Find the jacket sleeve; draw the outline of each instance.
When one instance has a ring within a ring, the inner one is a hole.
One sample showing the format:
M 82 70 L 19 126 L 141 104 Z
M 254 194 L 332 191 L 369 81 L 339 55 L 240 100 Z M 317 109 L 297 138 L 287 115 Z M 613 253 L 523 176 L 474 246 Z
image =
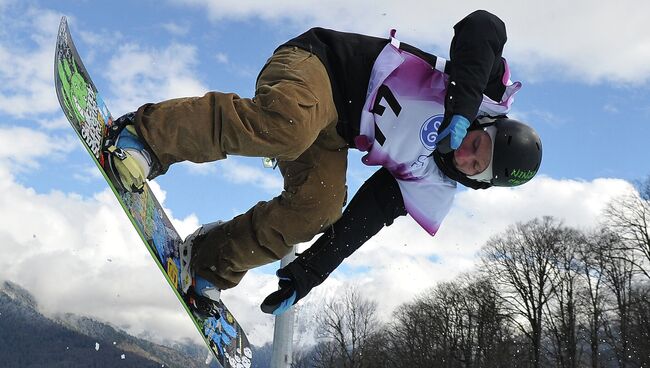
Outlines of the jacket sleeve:
M 451 66 L 449 71 L 450 79 L 445 104 L 446 117 L 456 114 L 460 114 L 472 122 L 476 116 L 484 94 L 496 101 L 500 101 L 505 89 L 502 79 L 505 68 L 501 55 L 507 39 L 505 24 L 496 16 L 486 11 L 480 10 L 468 15 L 454 26 L 454 37 L 451 42 L 450 55 Z
M 365 182 L 354 196 L 338 221 L 327 229 L 316 241 L 311 247 L 301 254 L 291 263 L 287 266 L 294 278 L 299 299 L 313 288 L 321 283 L 350 255 L 385 226 L 392 224 L 394 219 L 407 213 L 405 209 L 399 187 L 395 178 L 383 167 L 375 173 Z

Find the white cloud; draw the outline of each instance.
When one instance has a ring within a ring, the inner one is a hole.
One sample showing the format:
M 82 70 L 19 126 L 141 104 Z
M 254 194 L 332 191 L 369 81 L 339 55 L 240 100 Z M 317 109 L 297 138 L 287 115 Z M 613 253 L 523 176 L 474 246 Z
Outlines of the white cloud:
M 53 46 L 55 42 L 59 19 L 59 14 L 53 11 L 30 8 L 19 19 L 3 18 L 3 26 L 7 28 L 8 32 L 0 32 L 0 90 L 0 112 L 14 117 L 29 117 L 44 113 L 50 113 L 58 110 L 58 103 L 53 90 L 53 75 L 54 55 Z M 22 39 L 19 35 L 25 33 L 29 35 L 29 40 Z M 0 4 L 0 11 L 3 10 Z
M 112 111 L 115 116 L 134 110 L 146 102 L 158 101 L 185 96 L 203 95 L 208 89 L 193 75 L 193 70 L 197 64 L 196 47 L 177 43 L 173 43 L 163 49 L 145 48 L 135 44 L 128 44 L 121 46 L 109 63 L 104 75 L 112 89 L 112 94 L 117 97 L 106 103 L 111 106 Z
M 39 158 L 46 156 L 60 156 L 69 152 L 76 148 L 76 138 L 68 135 L 51 136 L 39 131 L 27 128 L 26 127 L 0 127 L 0 164 L 13 165 L 18 169 L 35 168 L 39 166 Z
M 277 278 L 272 275 L 260 273 L 256 271 L 251 271 L 246 275 L 242 281 L 236 288 L 228 290 L 222 292 L 222 299 L 232 312 L 240 323 L 251 343 L 260 346 L 273 340 L 273 331 L 274 317 L 265 313 L 261 312 L 259 306 L 265 297 L 277 289 Z
M 9 279 L 21 284 L 33 293 L 46 313 L 69 312 L 98 318 L 137 334 L 146 332 L 162 341 L 186 338 L 199 342 L 199 335 L 154 263 L 111 191 L 107 189 L 90 198 L 59 192 L 42 194 L 15 182 L 7 166 L 0 165 L 0 253 L 6 255 L 0 259 L 0 279 Z M 250 336 L 253 341 L 262 344 L 269 338 L 270 319 L 257 310 L 265 290 L 272 290 L 275 280 L 270 276 L 251 273 L 235 293 L 223 293 L 227 303 L 240 322 L 255 332 Z M 197 228 L 200 221 L 193 215 L 183 219 L 171 219 L 183 237 Z M 151 187 L 162 201 L 166 194 L 155 182 Z
M 45 118 L 35 119 L 39 127 L 49 131 L 50 130 L 69 129 L 71 125 L 63 113 L 56 114 L 55 118 Z
M 239 184 L 247 183 L 262 188 L 271 193 L 279 193 L 283 188 L 283 179 L 277 172 L 273 172 L 277 175 L 269 175 L 269 169 L 261 168 L 261 158 L 260 161 L 260 169 L 249 165 L 243 164 L 235 160 L 229 159 L 220 162 L 218 166 L 222 168 L 224 177 L 231 182 Z
M 512 118 L 527 122 L 535 122 L 539 124 L 544 124 L 555 128 L 559 128 L 565 126 L 569 123 L 570 119 L 567 118 L 547 110 L 534 109 L 527 111 L 517 111 L 517 113 L 509 114 Z
M 10 4 L 16 1 L 17 0 L 0 0 L 0 11 L 4 10 L 4 8 L 8 6 Z
M 191 336 L 191 326 L 183 316 L 184 312 L 174 302 L 174 298 L 141 242 L 111 192 L 107 190 L 97 194 L 94 198 L 83 198 L 77 195 L 58 192 L 43 195 L 13 182 L 10 175 L 4 175 L 0 180 L 3 188 L 0 198 L 1 217 L 0 232 L 2 254 L 12 256 L 1 258 L 0 278 L 13 280 L 24 286 L 36 295 L 43 308 L 48 312 L 69 312 L 93 316 L 123 327 L 130 327 L 131 332 L 140 332 L 148 329 L 170 336 L 174 330 L 180 331 L 181 335 Z M 169 324 L 155 324 L 152 317 L 162 313 Z
M 73 35 L 73 40 L 77 38 L 85 44 L 93 47 L 91 48 L 112 48 L 119 44 L 119 42 L 123 41 L 123 36 L 120 31 L 110 30 L 112 31 L 104 30 L 93 30 L 77 29 L 75 18 L 68 18 L 68 23 Z M 87 62 L 89 58 L 84 55 L 83 59 Z
M 95 83 L 101 82 L 97 78 L 96 70 L 100 69 L 107 58 L 102 52 L 110 51 L 112 56 L 113 50 L 117 50 L 119 46 L 125 43 L 125 37 L 118 29 L 97 29 L 93 28 L 89 30 L 82 28 L 81 25 L 77 26 L 76 18 L 73 16 L 68 18 L 68 22 L 73 39 L 77 47 L 81 47 L 79 51 L 82 53 L 81 57 Z M 106 92 L 100 90 L 100 94 Z
M 227 54 L 223 53 L 217 53 L 215 56 L 216 61 L 222 64 L 229 64 L 229 58 Z
M 188 34 L 190 30 L 190 26 L 186 24 L 182 25 L 174 22 L 170 22 L 162 24 L 162 28 L 164 29 L 171 34 L 177 36 L 183 36 Z
M 422 2 L 415 0 L 405 0 L 401 2 L 364 0 L 360 1 L 333 0 L 328 2 L 283 0 L 274 1 L 250 0 L 237 2 L 204 0 L 169 0 L 173 3 L 201 7 L 213 20 L 258 18 L 294 28 L 298 31 L 316 25 L 386 37 L 389 29 L 398 28 L 398 36 L 404 41 L 425 47 L 435 46 L 433 51 L 446 53 L 452 34 L 452 26 L 465 15 L 476 9 L 486 9 L 499 15 L 507 24 L 509 39 L 505 54 L 515 63 L 528 71 L 526 80 L 535 77 L 547 79 L 549 70 L 553 70 L 556 78 L 564 76 L 589 82 L 609 81 L 636 84 L 647 82 L 650 77 L 650 33 L 646 32 L 650 3 L 638 0 L 623 3 L 603 2 L 596 4 L 587 0 L 570 1 L 553 0 L 544 2 L 517 2 L 498 0 L 487 3 L 478 0 Z
M 197 175 L 219 175 L 231 183 L 252 185 L 269 193 L 276 194 L 283 190 L 283 180 L 277 170 L 273 171 L 262 167 L 262 159 L 256 159 L 236 158 L 231 155 L 228 159 L 210 163 L 197 164 L 189 162 L 183 162 L 182 165 L 190 172 Z M 256 160 L 260 167 L 255 167 L 244 162 L 255 162 Z
M 602 108 L 604 111 L 609 113 L 614 114 L 618 113 L 620 111 L 618 107 L 615 104 L 607 103 Z
M 53 192 L 44 194 L 16 182 L 13 175 L 21 166 L 37 167 L 37 163 L 46 156 L 63 155 L 78 144 L 75 137 L 71 140 L 53 139 L 43 132 L 19 127 L 0 128 L 0 254 L 0 280 L 7 279 L 17 282 L 33 293 L 46 313 L 73 313 L 94 317 L 125 329 L 134 334 L 145 333 L 161 341 L 188 338 L 200 343 L 200 336 L 164 279 L 112 193 L 108 188 L 89 198 L 72 193 Z M 259 311 L 258 305 L 265 295 L 273 290 L 276 280 L 272 276 L 251 272 L 234 292 L 224 292 L 224 298 L 237 318 L 249 331 L 252 342 L 262 344 L 272 337 L 272 319 Z M 195 230 L 200 223 L 195 214 L 182 219 L 176 219 L 170 209 L 164 208 L 182 238 Z M 167 193 L 155 182 L 150 182 L 150 187 L 163 205 Z M 98 177 L 98 171 L 93 165 L 81 169 L 87 176 Z
M 161 188 L 159 184 L 155 181 L 148 181 L 149 185 L 153 193 L 158 200 L 163 206 L 165 212 L 172 222 L 179 235 L 184 239 L 188 235 L 195 231 L 200 225 L 199 221 L 196 215 L 192 214 L 188 215 L 185 219 L 178 219 L 173 216 L 172 210 L 164 206 L 166 198 L 166 191 Z
M 96 165 L 88 165 L 80 167 L 77 167 L 73 176 L 74 179 L 80 182 L 89 183 L 95 180 L 103 179 L 101 172 L 97 169 Z
M 185 95 L 190 96 L 204 93 L 207 89 L 194 75 L 197 59 L 195 46 L 174 43 L 162 48 L 147 48 L 131 43 L 125 43 L 120 31 L 89 31 L 74 28 L 75 20 L 73 16 L 69 21 L 77 41 L 90 46 L 83 58 L 92 76 L 98 76 L 103 70 L 115 98 L 108 103 L 116 115 L 133 110 L 146 102 L 162 100 Z M 28 118 L 38 117 L 42 123 L 55 122 L 55 125 L 44 124 L 49 128 L 62 127 L 61 119 L 43 119 L 41 115 L 59 112 L 59 105 L 53 87 L 54 46 L 61 14 L 51 10 L 33 7 L 26 9 L 18 7 L 12 12 L 20 12 L 20 17 L 3 22 L 8 32 L 0 31 L 0 84 L 0 112 L 13 117 Z M 97 53 L 111 48 L 111 59 L 97 58 Z M 180 33 L 180 25 L 174 30 Z
M 212 175 L 218 172 L 217 164 L 213 162 L 207 163 L 195 163 L 188 161 L 184 161 L 178 164 L 178 165 L 183 167 L 191 173 L 191 174 L 204 176 L 205 175 Z
M 458 193 L 454 206 L 437 235 L 432 238 L 411 219 L 404 217 L 397 219 L 394 225 L 384 229 L 350 257 L 345 264 L 363 270 L 357 274 L 347 275 L 339 271 L 333 274 L 336 283 L 348 284 L 352 282 L 361 285 L 367 294 L 378 302 L 382 314 L 385 318 L 400 304 L 410 300 L 438 282 L 451 279 L 460 273 L 474 270 L 477 252 L 489 238 L 504 231 L 508 226 L 517 222 L 525 222 L 536 217 L 550 215 L 564 220 L 566 225 L 584 229 L 596 227 L 601 222 L 603 206 L 614 197 L 632 191 L 632 184 L 619 179 L 597 179 L 592 181 L 558 180 L 542 176 L 519 188 L 494 188 L 482 191 L 466 190 Z

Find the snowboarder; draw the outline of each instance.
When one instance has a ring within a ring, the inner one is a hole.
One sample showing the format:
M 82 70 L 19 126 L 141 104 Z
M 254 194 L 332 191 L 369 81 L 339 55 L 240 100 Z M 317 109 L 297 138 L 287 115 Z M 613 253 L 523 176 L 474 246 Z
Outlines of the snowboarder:
M 510 81 L 510 71 L 502 53 L 506 38 L 505 24 L 492 13 L 478 10 L 456 23 L 448 61 L 396 40 L 394 30 L 388 39 L 314 28 L 278 47 L 259 74 L 254 98 L 242 98 L 232 93 L 210 92 L 201 97 L 182 98 L 146 105 L 114 121 L 115 146 L 109 147 L 111 168 L 125 190 L 138 191 L 146 180 L 165 173 L 171 164 L 181 161 L 205 162 L 223 159 L 230 154 L 275 158 L 284 180 L 283 193 L 226 222 L 203 225 L 184 241 L 185 271 L 220 290 L 235 287 L 249 269 L 283 258 L 297 243 L 309 241 L 314 235 L 324 232 L 311 247 L 278 273 L 280 289 L 267 297 L 260 307 L 267 313 L 280 314 L 321 283 L 348 256 L 397 217 L 409 214 L 430 234 L 435 234 L 452 204 L 457 182 L 474 189 L 524 184 L 539 170 L 542 152 L 540 137 L 530 126 L 506 117 L 520 84 Z M 349 147 L 369 152 L 363 159 L 365 164 L 382 166 L 360 188 L 345 209 L 347 154 Z

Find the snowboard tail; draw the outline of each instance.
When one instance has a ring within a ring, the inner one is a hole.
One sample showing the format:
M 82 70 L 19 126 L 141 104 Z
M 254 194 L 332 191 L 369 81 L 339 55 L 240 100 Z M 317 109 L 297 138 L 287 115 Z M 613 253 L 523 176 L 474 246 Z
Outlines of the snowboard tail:
M 66 18 L 62 17 L 57 39 L 54 70 L 56 91 L 60 106 L 88 152 L 93 158 L 99 169 L 161 271 L 218 362 L 224 368 L 247 368 L 251 367 L 252 353 L 248 340 L 241 327 L 234 317 L 221 301 L 215 301 L 195 295 L 191 289 L 187 294 L 182 291 L 180 279 L 180 261 L 179 246 L 182 240 L 148 185 L 146 183 L 141 193 L 131 193 L 120 190 L 108 166 L 104 146 L 108 132 L 113 123 L 113 119 L 83 63 L 72 40 Z

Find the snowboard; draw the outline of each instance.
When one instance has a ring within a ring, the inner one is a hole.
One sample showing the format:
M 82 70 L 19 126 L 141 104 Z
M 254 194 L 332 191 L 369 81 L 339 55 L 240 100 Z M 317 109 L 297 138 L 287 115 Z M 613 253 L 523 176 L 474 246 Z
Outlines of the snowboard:
M 241 327 L 229 310 L 222 302 L 199 297 L 192 293 L 192 288 L 185 294 L 182 289 L 180 279 L 180 269 L 179 246 L 182 240 L 175 229 L 148 185 L 146 185 L 141 193 L 132 193 L 121 190 L 110 171 L 104 145 L 108 131 L 113 123 L 113 119 L 83 63 L 72 40 L 66 18 L 63 17 L 59 27 L 55 54 L 54 71 L 56 92 L 61 108 L 88 152 L 92 157 L 128 217 L 161 271 L 217 361 L 224 368 L 251 368 L 252 353 L 248 340 Z

